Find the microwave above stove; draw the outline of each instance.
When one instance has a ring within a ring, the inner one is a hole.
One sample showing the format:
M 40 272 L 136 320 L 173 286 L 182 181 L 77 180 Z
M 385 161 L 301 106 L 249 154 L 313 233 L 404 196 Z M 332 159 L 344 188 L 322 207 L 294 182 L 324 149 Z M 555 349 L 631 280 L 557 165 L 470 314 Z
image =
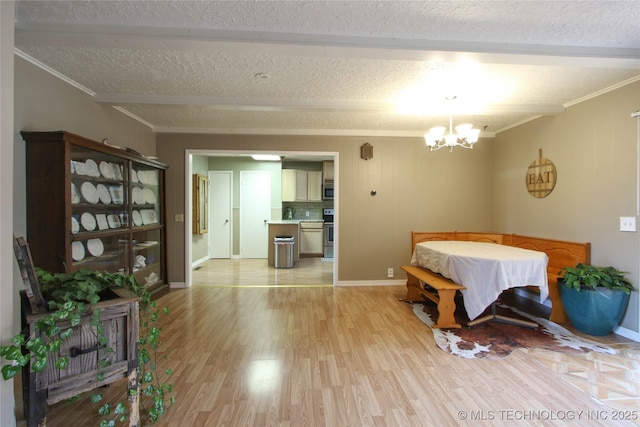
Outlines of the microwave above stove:
M 334 198 L 334 186 L 333 182 L 324 182 L 322 188 L 322 199 L 325 200 L 333 200 Z

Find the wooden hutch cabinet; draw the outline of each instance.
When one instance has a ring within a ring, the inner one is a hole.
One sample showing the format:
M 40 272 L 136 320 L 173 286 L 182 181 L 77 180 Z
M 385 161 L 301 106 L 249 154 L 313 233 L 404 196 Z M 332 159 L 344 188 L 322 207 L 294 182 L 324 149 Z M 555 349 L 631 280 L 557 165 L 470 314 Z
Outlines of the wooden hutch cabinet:
M 21 132 L 26 144 L 27 238 L 34 265 L 53 272 L 73 272 L 83 268 L 131 274 L 156 298 L 168 292 L 166 265 L 165 180 L 166 165 L 132 151 L 97 142 L 63 131 L 49 132 Z

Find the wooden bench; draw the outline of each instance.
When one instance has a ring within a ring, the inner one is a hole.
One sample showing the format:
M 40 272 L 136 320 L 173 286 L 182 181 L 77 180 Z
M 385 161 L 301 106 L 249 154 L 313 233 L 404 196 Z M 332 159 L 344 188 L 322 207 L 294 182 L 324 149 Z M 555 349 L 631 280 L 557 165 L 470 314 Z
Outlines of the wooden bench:
M 545 252 L 549 259 L 547 270 L 549 295 L 552 305 L 549 320 L 558 323 L 567 323 L 568 319 L 560 298 L 557 281 L 560 270 L 566 266 L 572 267 L 579 263 L 590 263 L 590 243 L 572 242 L 552 239 L 540 238 L 511 234 L 467 232 L 420 232 L 412 231 L 411 236 L 411 254 L 417 244 L 426 241 L 453 240 L 487 242 L 517 247 Z M 413 279 L 406 267 L 400 267 L 408 273 L 406 300 L 415 301 L 425 294 L 420 291 L 422 287 L 417 279 Z M 443 286 L 446 281 L 456 286 L 461 286 L 452 282 L 440 275 L 419 267 L 407 266 L 411 269 L 415 268 L 425 271 L 428 276 L 422 276 L 437 284 L 434 286 L 426 280 L 433 288 L 439 289 L 435 286 Z M 455 304 L 451 298 L 453 306 L 451 313 L 455 310 Z M 441 304 L 429 296 L 424 295 L 428 298 Z M 415 270 L 410 270 L 417 274 L 422 274 Z M 452 316 L 449 321 L 455 323 Z M 439 308 L 440 317 L 443 312 Z M 540 291 L 537 287 L 531 288 Z M 437 325 L 441 324 L 440 319 Z M 438 294 L 442 293 L 438 289 Z
M 454 299 L 457 291 L 465 289 L 465 287 L 455 283 L 441 275 L 433 272 L 427 269 L 416 266 L 401 266 L 401 269 L 405 271 L 408 277 L 406 301 L 414 301 L 421 300 L 421 295 L 437 303 L 438 317 L 434 328 L 459 328 L 462 326 L 454 319 L 454 314 L 456 306 Z

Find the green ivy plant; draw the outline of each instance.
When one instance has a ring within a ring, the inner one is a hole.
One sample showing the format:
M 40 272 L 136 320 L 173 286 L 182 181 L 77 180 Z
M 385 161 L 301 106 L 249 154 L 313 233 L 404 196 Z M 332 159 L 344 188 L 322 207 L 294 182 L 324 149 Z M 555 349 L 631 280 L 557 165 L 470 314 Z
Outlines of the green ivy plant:
M 108 342 L 100 318 L 100 311 L 91 308 L 99 301 L 104 291 L 110 288 L 126 288 L 139 297 L 140 325 L 139 329 L 138 352 L 140 395 L 140 417 L 146 416 L 148 421 L 155 422 L 164 414 L 169 405 L 174 404 L 173 385 L 164 382 L 161 377 L 171 376 L 171 369 L 164 370 L 164 375 L 158 374 L 156 361 L 159 355 L 160 337 L 161 329 L 158 325 L 160 313 L 169 314 L 168 308 L 158 309 L 147 290 L 138 283 L 134 276 L 83 269 L 70 274 L 64 273 L 52 273 L 36 267 L 36 272 L 42 294 L 49 307 L 48 314 L 36 323 L 35 329 L 41 331 L 45 338 L 26 336 L 24 332 L 13 337 L 10 345 L 0 346 L 0 358 L 7 362 L 0 369 L 4 380 L 11 379 L 20 373 L 21 369 L 29 363 L 32 371 L 41 372 L 46 369 L 49 354 L 57 354 L 63 340 L 69 338 L 73 332 L 73 327 L 78 326 L 84 313 L 91 312 L 90 324 L 95 330 L 98 345 L 103 346 L 106 353 L 114 351 L 107 347 Z M 102 403 L 102 393 L 95 390 L 91 396 L 91 401 L 99 404 L 98 413 L 101 417 L 100 427 L 114 426 L 118 422 L 123 422 L 127 420 L 126 406 L 124 402 L 110 403 Z M 60 356 L 55 361 L 55 368 L 64 370 L 68 365 L 68 356 Z M 59 327 L 60 321 L 69 321 L 70 327 L 64 330 Z M 103 359 L 100 365 L 101 369 L 109 366 L 109 360 Z M 102 374 L 98 372 L 98 382 L 104 379 Z
M 600 267 L 582 263 L 578 263 L 575 267 L 565 267 L 561 269 L 560 274 L 565 285 L 578 291 L 585 289 L 594 289 L 597 287 L 602 287 L 614 290 L 620 290 L 628 294 L 634 290 L 633 286 L 627 278 L 625 273 L 612 266 Z

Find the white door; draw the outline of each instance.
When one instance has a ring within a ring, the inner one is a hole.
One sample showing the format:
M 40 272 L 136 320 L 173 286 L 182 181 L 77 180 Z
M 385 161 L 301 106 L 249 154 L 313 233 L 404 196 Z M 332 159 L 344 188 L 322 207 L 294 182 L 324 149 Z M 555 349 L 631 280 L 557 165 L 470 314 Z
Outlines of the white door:
M 271 204 L 271 173 L 268 171 L 240 171 L 240 258 L 268 258 L 268 221 L 270 220 Z
M 209 204 L 210 217 L 209 224 L 209 236 L 210 258 L 231 258 L 232 251 L 231 247 L 232 237 L 232 197 L 233 175 L 233 171 L 209 171 L 209 178 L 210 185 Z

